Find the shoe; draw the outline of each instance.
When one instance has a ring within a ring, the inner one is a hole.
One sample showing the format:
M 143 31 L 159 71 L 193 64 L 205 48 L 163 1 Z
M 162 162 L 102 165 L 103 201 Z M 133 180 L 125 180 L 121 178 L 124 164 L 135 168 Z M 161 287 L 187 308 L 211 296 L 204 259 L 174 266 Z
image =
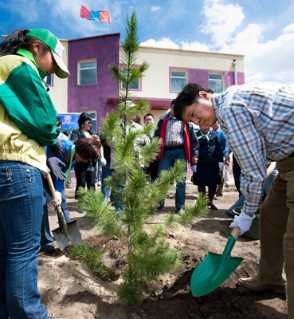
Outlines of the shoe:
M 184 208 L 179 208 L 181 209 L 176 209 L 176 213 L 179 215 L 181 215 L 185 213 L 185 212 Z
M 209 203 L 208 206 L 208 208 L 214 210 L 218 210 L 218 209 L 213 203 Z
M 46 255 L 54 257 L 60 256 L 62 255 L 62 251 L 57 247 L 53 244 L 52 245 L 48 245 L 44 246 L 41 247 L 40 252 Z
M 267 283 L 262 281 L 257 277 L 251 277 L 247 278 L 240 278 L 238 282 L 238 286 L 249 289 L 249 290 L 257 292 L 270 292 L 281 295 L 285 295 L 286 291 L 285 284 L 279 283 L 281 284 L 275 284 Z

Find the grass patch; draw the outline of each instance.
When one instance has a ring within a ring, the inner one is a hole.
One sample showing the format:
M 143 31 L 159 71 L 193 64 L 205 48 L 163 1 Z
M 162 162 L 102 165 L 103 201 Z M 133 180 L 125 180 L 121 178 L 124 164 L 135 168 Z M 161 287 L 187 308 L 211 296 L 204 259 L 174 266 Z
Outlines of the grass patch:
M 110 269 L 103 263 L 102 256 L 103 253 L 95 248 L 92 247 L 86 243 L 83 243 L 83 244 L 70 247 L 68 250 L 69 257 L 80 261 L 87 265 L 87 266 L 92 273 L 99 278 L 106 281 L 113 280 L 115 279 L 115 275 L 113 271 Z

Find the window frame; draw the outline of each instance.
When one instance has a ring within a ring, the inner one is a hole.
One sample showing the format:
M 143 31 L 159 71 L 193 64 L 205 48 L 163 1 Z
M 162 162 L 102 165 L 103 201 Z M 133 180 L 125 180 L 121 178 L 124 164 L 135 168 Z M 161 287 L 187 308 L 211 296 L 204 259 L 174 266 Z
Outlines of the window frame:
M 77 85 L 80 86 L 93 86 L 97 85 L 98 76 L 97 75 L 97 60 L 96 58 L 92 58 L 90 59 L 86 59 L 80 60 L 78 61 L 77 72 Z M 84 63 L 88 63 L 90 62 L 95 62 L 96 69 L 95 76 L 95 83 L 87 84 L 81 84 L 81 64 Z
M 216 75 L 221 77 L 222 85 L 222 91 L 220 92 L 214 92 L 216 93 L 220 93 L 224 91 L 225 89 L 224 74 L 223 72 L 211 71 L 209 71 L 208 76 L 208 88 L 211 89 L 213 89 L 209 87 L 210 76 L 212 75 Z M 216 80 L 215 78 L 214 80 Z
M 175 72 L 181 72 L 185 73 L 185 78 L 186 82 L 184 86 L 188 84 L 189 83 L 189 79 L 188 70 L 183 68 L 179 68 L 173 67 L 171 69 L 170 67 L 169 74 L 169 92 L 171 93 L 175 93 L 177 94 L 182 91 L 181 90 L 179 91 L 173 90 L 172 83 L 172 73 Z

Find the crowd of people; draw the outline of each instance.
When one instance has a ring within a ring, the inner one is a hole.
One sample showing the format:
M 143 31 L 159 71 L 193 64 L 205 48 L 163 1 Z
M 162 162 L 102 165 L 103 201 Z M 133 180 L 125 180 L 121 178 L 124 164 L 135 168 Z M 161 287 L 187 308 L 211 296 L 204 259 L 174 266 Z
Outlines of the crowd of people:
M 92 119 L 87 113 L 81 113 L 78 122 L 79 129 L 68 136 L 62 133 L 62 124 L 59 120 L 43 80 L 46 75 L 53 73 L 64 79 L 70 74 L 62 61 L 62 44 L 56 36 L 46 29 L 19 30 L 14 34 L 5 38 L 0 45 L 0 319 L 52 318 L 41 303 L 37 283 L 37 259 L 40 249 L 49 254 L 56 250 L 49 223 L 48 206 L 53 197 L 62 208 L 66 222 L 70 222 L 71 218 L 66 202 L 65 187 L 74 170 L 76 182 L 75 196 L 78 197 L 80 187 L 95 191 L 97 182 L 101 180 L 101 190 L 106 200 L 110 200 L 119 213 L 122 209 L 122 203 L 114 197 L 106 180 L 112 173 L 113 150 L 104 137 L 92 131 Z M 224 168 L 233 157 L 233 171 L 239 199 L 226 213 L 233 218 L 231 228 L 237 228 L 241 235 L 248 231 L 256 214 L 261 213 L 261 257 L 258 277 L 241 280 L 239 284 L 256 291 L 270 290 L 276 292 L 285 291 L 285 283 L 282 277 L 283 265 L 286 273 L 289 318 L 294 319 L 294 113 L 294 91 L 291 87 L 235 86 L 218 95 L 196 84 L 188 84 L 172 102 L 170 108 L 156 123 L 153 115 L 149 113 L 144 116 L 144 125 L 155 125 L 152 135 L 136 140 L 136 148 L 140 153 L 140 147 L 156 138 L 160 140 L 160 150 L 157 158 L 147 167 L 141 167 L 153 182 L 162 171 L 169 170 L 178 159 L 186 163 L 185 170 L 191 167 L 193 184 L 197 186 L 199 193 L 207 196 L 209 209 L 217 210 L 214 200 L 216 195 L 223 196 Z M 176 183 L 175 212 L 180 214 L 185 208 L 186 179 Z M 129 131 L 142 130 L 140 119 L 135 118 L 126 125 Z M 55 193 L 51 193 L 45 181 L 49 173 L 53 181 Z M 157 209 L 161 210 L 165 205 L 162 201 Z

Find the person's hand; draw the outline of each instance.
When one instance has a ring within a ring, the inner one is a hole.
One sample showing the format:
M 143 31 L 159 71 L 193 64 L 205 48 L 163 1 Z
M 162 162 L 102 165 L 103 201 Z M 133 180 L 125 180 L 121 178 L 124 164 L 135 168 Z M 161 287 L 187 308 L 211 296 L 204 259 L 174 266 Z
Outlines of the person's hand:
M 50 169 L 51 173 L 58 179 L 60 180 L 64 180 L 65 178 L 65 173 L 61 170 L 67 165 L 58 158 L 56 157 L 51 157 L 47 159 L 47 164 Z
M 241 214 L 237 216 L 235 216 L 233 221 L 230 225 L 230 228 L 239 228 L 240 230 L 240 235 L 242 235 L 249 230 L 255 217 L 256 216 L 252 216 L 252 217 L 248 215 L 243 212 L 241 212 Z
M 100 160 L 101 165 L 104 167 L 105 167 L 107 163 L 105 158 L 103 157 L 101 157 Z
M 191 160 L 191 164 L 194 165 L 196 165 L 198 162 L 198 157 L 194 156 L 193 156 Z
M 224 163 L 223 162 L 219 162 L 218 164 L 220 172 L 221 171 L 222 171 L 224 167 Z
M 60 192 L 56 191 L 55 190 L 55 195 L 53 200 L 55 205 L 57 205 L 55 206 L 61 205 L 62 201 L 62 196 Z

